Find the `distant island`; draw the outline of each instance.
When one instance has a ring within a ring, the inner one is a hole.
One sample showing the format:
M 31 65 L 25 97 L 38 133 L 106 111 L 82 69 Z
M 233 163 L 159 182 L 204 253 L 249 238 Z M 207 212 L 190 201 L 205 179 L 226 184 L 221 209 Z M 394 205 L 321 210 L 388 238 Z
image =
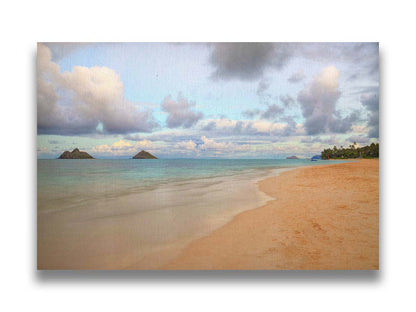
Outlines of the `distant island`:
M 157 159 L 157 157 L 156 157 L 148 152 L 147 152 L 143 150 L 141 151 L 132 158 L 135 159 Z
M 286 159 L 300 159 L 296 156 L 289 156 L 291 157 L 286 157 Z
M 94 157 L 93 157 L 86 152 L 82 151 L 81 151 L 77 148 L 75 148 L 72 152 L 66 151 L 61 154 L 58 159 L 94 159 Z

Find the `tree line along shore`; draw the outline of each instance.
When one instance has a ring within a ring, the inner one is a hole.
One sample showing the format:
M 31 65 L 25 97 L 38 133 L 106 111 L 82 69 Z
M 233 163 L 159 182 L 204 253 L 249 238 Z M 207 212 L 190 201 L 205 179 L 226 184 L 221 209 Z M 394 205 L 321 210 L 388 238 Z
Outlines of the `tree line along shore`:
M 356 142 L 353 144 L 346 148 L 341 145 L 338 149 L 335 145 L 333 148 L 325 149 L 321 152 L 321 159 L 344 159 L 363 158 L 368 159 L 375 158 L 379 158 L 379 143 L 372 143 L 368 146 L 360 147 L 357 146 Z

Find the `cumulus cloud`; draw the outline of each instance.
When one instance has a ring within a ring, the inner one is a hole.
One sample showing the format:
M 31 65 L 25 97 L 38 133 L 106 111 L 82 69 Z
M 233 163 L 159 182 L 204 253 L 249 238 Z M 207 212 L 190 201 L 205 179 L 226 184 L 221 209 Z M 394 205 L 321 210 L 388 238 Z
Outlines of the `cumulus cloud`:
M 315 76 L 312 82 L 299 92 L 297 100 L 301 104 L 302 114 L 305 119 L 304 126 L 307 133 L 311 135 L 329 132 L 344 133 L 350 130 L 352 125 L 351 118 L 343 118 L 339 117 L 339 113 L 336 109 L 336 104 L 341 94 L 338 82 L 340 71 L 333 66 L 324 68 L 317 76 Z
M 251 150 L 251 145 L 246 143 L 230 142 L 209 138 L 203 135 L 192 139 L 193 140 L 187 140 L 179 141 L 172 145 L 170 151 L 173 155 L 190 156 L 195 155 L 209 157 L 221 155 L 228 157 L 231 157 L 237 153 L 240 154 Z
M 92 153 L 100 155 L 123 156 L 133 156 L 142 149 L 150 149 L 153 147 L 153 143 L 148 140 L 144 140 L 133 143 L 123 140 L 119 140 L 110 145 L 106 144 L 94 146 L 92 150 Z
M 370 142 L 369 141 L 368 137 L 364 136 L 355 135 L 351 136 L 347 139 L 347 140 L 353 143 L 355 142 L 359 144 L 363 144 L 366 145 Z
M 291 83 L 297 83 L 301 81 L 305 78 L 305 75 L 303 70 L 298 70 L 300 71 L 295 72 L 292 76 L 288 78 L 288 81 Z
M 171 96 L 167 96 L 164 100 L 162 104 L 162 110 L 168 113 L 166 123 L 169 128 L 176 128 L 180 127 L 189 128 L 198 122 L 204 115 L 200 112 L 196 112 L 191 109 L 196 105 L 190 102 L 179 93 L 177 101 L 173 100 Z
M 61 134 L 65 135 L 95 133 L 98 127 L 104 133 L 148 132 L 157 126 L 150 110 L 141 110 L 139 104 L 128 101 L 124 96 L 124 87 L 119 75 L 109 68 L 103 67 L 94 67 L 90 68 L 79 66 L 73 67 L 71 72 L 67 71 L 61 73 L 59 66 L 53 62 L 50 49 L 43 44 L 39 44 L 37 58 L 37 96 L 38 134 Z
M 365 93 L 361 95 L 360 100 L 363 106 L 367 109 L 369 113 L 369 117 L 367 127 L 369 128 L 368 137 L 371 138 L 378 138 L 379 136 L 379 96 L 378 92 L 376 93 L 372 92 L 374 93 Z
M 216 142 L 212 139 L 208 139 L 206 136 L 202 136 L 200 141 L 204 142 L 198 147 L 203 150 L 210 149 L 226 149 L 229 144 L 230 143 L 222 142 Z
M 196 148 L 197 144 L 191 140 L 187 141 L 179 142 L 176 144 L 175 143 L 175 148 L 183 149 L 192 151 L 196 150 Z
M 303 131 L 302 130 L 301 126 L 296 124 L 294 120 L 289 117 L 285 117 L 281 123 L 263 120 L 240 120 L 240 121 L 224 118 L 213 120 L 207 120 L 201 121 L 201 128 L 202 130 L 207 123 L 215 123 L 215 125 L 210 132 L 215 135 L 228 136 L 242 135 L 249 136 L 282 136 L 298 134 Z
M 366 134 L 368 133 L 368 129 L 367 127 L 363 125 L 356 124 L 351 127 L 352 128 L 352 132 L 358 134 Z
M 343 144 L 339 137 L 340 136 L 332 135 L 330 136 L 314 136 L 302 137 L 300 142 L 302 143 L 309 144 L 314 144 L 319 143 L 323 144 L 321 146 L 326 148 L 326 147 L 330 146 L 339 145 Z
M 204 125 L 201 129 L 201 130 L 206 131 L 211 131 L 215 129 L 216 127 L 216 123 L 212 121 Z M 244 111 L 243 114 L 245 113 Z
M 219 152 L 220 151 L 228 151 L 232 152 L 235 151 L 245 151 L 250 149 L 250 145 L 248 144 L 239 145 L 234 143 L 228 142 L 218 142 L 212 139 L 208 139 L 206 136 L 202 136 L 201 139 L 202 143 L 197 147 L 201 150 L 214 150 Z
M 134 135 L 128 135 L 124 137 L 126 140 L 139 141 L 146 140 L 150 140 L 154 142 L 158 141 L 162 141 L 166 143 L 174 143 L 191 140 L 196 140 L 200 138 L 200 132 L 195 129 L 189 129 L 177 128 L 179 129 L 167 130 L 163 131 L 154 133 L 144 136 L 136 134 Z
M 290 45 L 285 44 L 263 43 L 215 43 L 210 58 L 211 63 L 215 69 L 212 75 L 213 78 L 226 80 L 235 79 L 247 80 L 248 81 L 261 78 L 266 70 L 270 67 L 279 69 L 283 67 L 290 58 L 291 54 Z

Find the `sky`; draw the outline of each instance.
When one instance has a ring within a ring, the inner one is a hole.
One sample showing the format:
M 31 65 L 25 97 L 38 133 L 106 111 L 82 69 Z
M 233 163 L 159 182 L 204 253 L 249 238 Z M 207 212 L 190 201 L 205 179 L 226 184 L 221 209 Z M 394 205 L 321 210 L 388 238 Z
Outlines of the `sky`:
M 360 147 L 379 140 L 379 43 L 37 43 L 37 158 L 57 158 L 63 151 L 78 148 L 89 153 L 96 158 L 130 158 L 141 150 L 146 150 L 160 158 L 284 158 L 291 155 L 310 157 L 332 146 L 348 146 L 356 142 Z

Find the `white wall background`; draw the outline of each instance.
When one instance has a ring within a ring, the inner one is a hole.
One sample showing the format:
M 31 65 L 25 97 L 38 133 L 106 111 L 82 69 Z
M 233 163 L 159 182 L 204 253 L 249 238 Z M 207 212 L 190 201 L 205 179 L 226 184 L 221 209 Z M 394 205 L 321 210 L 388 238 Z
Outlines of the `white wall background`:
M 413 157 L 415 157 L 415 87 L 416 55 L 414 10 L 410 1 L 286 1 L 282 4 L 264 1 L 144 1 L 10 1 L 2 3 L 0 14 L 1 50 L 0 64 L 1 98 L 0 109 L 1 145 L 0 160 L 1 186 L 0 265 L 1 275 L 0 310 L 5 311 L 214 311 L 218 310 L 239 311 L 279 310 L 284 311 L 341 311 L 410 310 L 414 307 L 415 261 L 415 169 Z M 56 272 L 36 273 L 36 161 L 35 60 L 37 41 L 380 41 L 381 79 L 381 201 L 380 272 L 302 272 L 200 273 L 82 272 L 76 273 Z

